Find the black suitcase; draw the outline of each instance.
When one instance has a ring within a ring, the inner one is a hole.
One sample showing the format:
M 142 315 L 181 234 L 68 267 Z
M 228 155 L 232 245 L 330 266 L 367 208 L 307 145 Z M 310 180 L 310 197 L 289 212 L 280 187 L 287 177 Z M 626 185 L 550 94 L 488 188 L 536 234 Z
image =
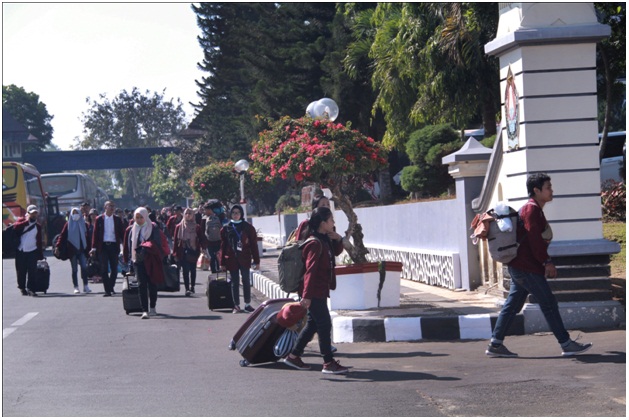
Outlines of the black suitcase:
M 37 266 L 35 278 L 28 285 L 29 290 L 33 292 L 41 292 L 46 293 L 49 287 L 50 281 L 50 270 L 48 264 L 45 260 L 37 261 Z
M 133 312 L 143 312 L 142 310 L 140 298 L 139 293 L 139 286 L 135 277 L 131 275 L 127 275 L 123 281 L 122 298 L 123 303 L 123 307 L 127 315 Z
M 239 362 L 241 366 L 277 361 L 278 357 L 274 353 L 273 348 L 276 342 L 285 330 L 285 328 L 276 323 L 277 314 L 285 304 L 295 302 L 293 299 L 274 299 L 263 302 L 248 318 L 236 333 L 228 347 L 231 350 L 237 350 L 245 358 Z
M 231 283 L 227 281 L 227 272 L 225 272 L 225 280 L 219 280 L 220 273 L 210 274 L 206 285 L 206 294 L 209 310 L 213 311 L 217 309 L 234 309 L 234 303 L 231 288 Z
M 157 285 L 158 291 L 167 292 L 180 292 L 180 271 L 177 265 L 165 264 L 164 267 L 164 283 Z

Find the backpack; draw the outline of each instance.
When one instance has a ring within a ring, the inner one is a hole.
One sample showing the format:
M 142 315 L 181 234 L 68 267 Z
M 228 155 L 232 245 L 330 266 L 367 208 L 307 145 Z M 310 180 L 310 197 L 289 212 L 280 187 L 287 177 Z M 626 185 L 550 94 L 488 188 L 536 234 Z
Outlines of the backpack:
M 509 207 L 509 214 L 505 215 L 497 215 L 493 208 L 482 214 L 477 215 L 472 222 L 470 229 L 474 231 L 471 237 L 474 244 L 477 244 L 479 239 L 487 241 L 487 245 L 490 256 L 494 261 L 506 264 L 513 260 L 517 254 L 517 250 L 521 241 L 517 241 L 517 227 L 520 222 L 519 213 Z M 512 225 L 511 231 L 501 231 L 496 220 L 510 218 Z
M 216 242 L 221 240 L 220 232 L 222 225 L 220 218 L 216 217 L 206 219 L 205 232 L 206 237 L 209 242 Z
M 305 269 L 302 257 L 302 248 L 307 242 L 320 240 L 311 237 L 302 242 L 296 241 L 288 243 L 281 251 L 277 261 L 278 261 L 279 284 L 281 290 L 288 293 L 292 293 L 298 291 L 300 286 L 303 282 L 303 280 Z
M 67 246 L 67 242 L 60 242 L 61 233 L 54 236 L 52 243 L 52 247 L 53 255 L 58 259 L 64 261 L 69 259 Z
M 18 234 L 15 229 L 13 224 L 6 228 L 3 232 L 2 240 L 3 244 L 3 248 L 2 252 L 4 257 L 13 258 L 19 247 L 22 235 L 35 228 L 37 224 L 34 224 L 24 230 L 22 234 Z

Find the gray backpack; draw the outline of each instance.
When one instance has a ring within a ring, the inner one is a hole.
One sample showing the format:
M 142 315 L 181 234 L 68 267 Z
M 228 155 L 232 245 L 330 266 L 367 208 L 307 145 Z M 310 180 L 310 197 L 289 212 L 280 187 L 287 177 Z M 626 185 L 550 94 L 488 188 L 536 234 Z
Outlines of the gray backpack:
M 221 240 L 220 231 L 222 227 L 221 221 L 218 217 L 214 216 L 213 217 L 206 219 L 205 232 L 206 237 L 209 242 L 216 242 Z
M 302 258 L 302 248 L 307 243 L 311 241 L 319 241 L 317 238 L 311 237 L 303 241 L 293 241 L 288 243 L 281 251 L 277 261 L 278 261 L 279 284 L 281 290 L 287 293 L 297 292 L 303 281 L 305 270 L 304 264 Z
M 494 220 L 490 221 L 486 239 L 487 239 L 488 250 L 491 257 L 494 261 L 505 264 L 510 262 L 516 257 L 519 244 L 517 240 L 517 229 L 519 221 L 519 217 L 518 212 L 511 208 L 508 215 L 498 215 L 492 209 L 488 210 L 487 214 L 493 217 Z M 496 219 L 503 219 L 510 218 L 513 227 L 511 231 L 504 232 L 499 229 Z

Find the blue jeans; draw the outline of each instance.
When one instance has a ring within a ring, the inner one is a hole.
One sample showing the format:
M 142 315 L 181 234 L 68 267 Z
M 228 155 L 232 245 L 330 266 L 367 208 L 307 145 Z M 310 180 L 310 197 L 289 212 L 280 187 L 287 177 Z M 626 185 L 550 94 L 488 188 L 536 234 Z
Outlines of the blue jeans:
M 541 310 L 551 330 L 555 336 L 560 345 L 569 341 L 570 337 L 564 326 L 559 310 L 557 301 L 551 290 L 547 280 L 544 276 L 537 274 L 526 272 L 511 267 L 507 267 L 511 276 L 511 285 L 509 294 L 497 320 L 492 337 L 492 342 L 500 343 L 504 340 L 506 333 L 516 316 L 522 309 L 529 294 L 533 295 L 537 300 Z
M 317 333 L 319 342 L 320 352 L 323 356 L 325 364 L 333 361 L 333 354 L 331 348 L 331 333 L 332 323 L 327 304 L 327 299 L 313 298 L 308 312 L 307 324 L 300 334 L 291 353 L 301 357 L 307 344 L 313 339 L 315 333 Z
M 78 286 L 78 266 L 80 263 L 81 272 L 81 276 L 84 286 L 88 284 L 87 273 L 87 258 L 84 252 L 80 251 L 73 255 L 70 259 L 71 266 L 72 270 L 72 279 L 74 287 L 77 288 Z
M 230 270 L 232 290 L 232 294 L 234 306 L 239 306 L 240 304 L 239 290 L 240 280 L 240 276 L 242 275 L 243 292 L 245 305 L 250 304 L 251 300 L 251 290 L 250 269 L 248 268 L 239 267 L 239 269 L 235 270 Z

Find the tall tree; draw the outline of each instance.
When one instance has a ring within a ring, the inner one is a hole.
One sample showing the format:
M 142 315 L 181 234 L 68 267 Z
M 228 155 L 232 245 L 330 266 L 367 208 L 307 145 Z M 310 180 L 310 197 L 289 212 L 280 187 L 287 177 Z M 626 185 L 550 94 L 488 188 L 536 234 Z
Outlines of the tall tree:
M 84 138 L 78 141 L 74 149 L 103 149 L 171 146 L 175 145 L 177 133 L 183 129 L 185 114 L 180 100 L 165 100 L 165 92 L 160 93 L 140 92 L 136 87 L 129 92 L 124 90 L 112 100 L 108 99 L 106 95 L 100 95 L 98 100 L 87 99 L 90 108 L 83 114 L 82 121 L 84 125 Z M 124 186 L 124 192 L 130 193 L 135 197 L 149 193 L 151 169 L 130 168 L 121 170 Z
M 5 109 L 34 136 L 38 139 L 38 144 L 29 144 L 25 150 L 36 151 L 41 151 L 51 144 L 53 136 L 53 128 L 51 124 L 53 117 L 48 112 L 44 103 L 40 102 L 39 95 L 31 92 L 26 92 L 24 88 L 13 85 L 2 86 L 2 103 L 3 109 Z

